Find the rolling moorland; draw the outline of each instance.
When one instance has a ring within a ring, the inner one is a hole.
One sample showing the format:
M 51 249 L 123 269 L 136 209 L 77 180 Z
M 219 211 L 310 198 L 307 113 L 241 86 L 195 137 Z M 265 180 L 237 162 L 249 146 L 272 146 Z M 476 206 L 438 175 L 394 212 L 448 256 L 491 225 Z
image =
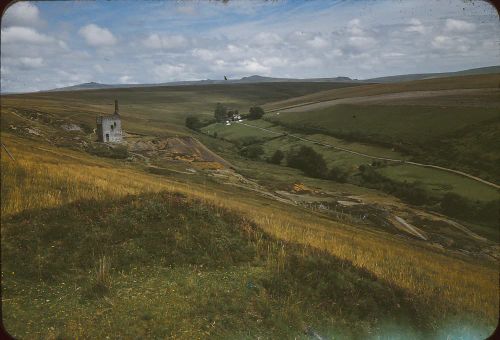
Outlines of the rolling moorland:
M 486 338 L 494 329 L 498 319 L 498 279 L 499 239 L 498 222 L 499 178 L 500 73 L 432 79 L 386 84 L 328 83 L 276 83 L 150 87 L 36 93 L 1 96 L 1 139 L 14 159 L 3 150 L 1 156 L 2 268 L 2 319 L 7 330 L 18 338 L 120 337 L 227 338 L 370 338 L 385 337 L 442 338 L 453 337 Z M 118 99 L 126 136 L 124 145 L 108 146 L 95 142 L 95 115 L 111 113 L 114 99 Z M 253 106 L 262 106 L 266 113 L 259 119 L 227 124 L 213 121 L 216 102 L 245 113 Z M 309 147 L 321 156 L 330 175 L 311 173 L 288 162 L 300 147 Z M 490 185 L 454 173 L 408 164 L 412 161 L 433 164 L 467 172 L 494 184 Z M 185 127 L 186 117 L 198 117 L 201 126 L 192 129 Z M 283 160 L 270 161 L 278 149 L 284 153 Z M 385 162 L 366 155 L 399 160 Z

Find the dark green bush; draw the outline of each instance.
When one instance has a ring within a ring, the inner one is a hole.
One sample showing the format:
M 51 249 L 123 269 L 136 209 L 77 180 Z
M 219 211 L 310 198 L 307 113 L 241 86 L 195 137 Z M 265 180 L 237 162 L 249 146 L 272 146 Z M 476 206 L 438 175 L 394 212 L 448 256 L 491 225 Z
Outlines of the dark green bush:
M 302 170 L 305 174 L 312 177 L 321 178 L 326 178 L 328 169 L 325 161 L 322 155 L 318 153 L 310 147 L 302 146 L 298 149 L 293 149 L 288 153 L 287 162 L 288 166 Z
M 285 154 L 280 150 L 276 150 L 272 156 L 268 159 L 268 162 L 274 164 L 280 164 L 283 159 L 285 156 Z
M 251 107 L 247 116 L 248 119 L 253 120 L 259 119 L 265 114 L 264 110 L 260 107 Z
M 338 167 L 332 167 L 329 172 L 328 174 L 328 178 L 335 181 L 342 183 L 344 183 L 346 182 L 348 177 L 348 173 L 344 170 Z
M 260 158 L 260 157 L 264 152 L 262 146 L 258 145 L 251 145 L 241 149 L 239 153 L 244 157 L 249 159 L 256 160 Z

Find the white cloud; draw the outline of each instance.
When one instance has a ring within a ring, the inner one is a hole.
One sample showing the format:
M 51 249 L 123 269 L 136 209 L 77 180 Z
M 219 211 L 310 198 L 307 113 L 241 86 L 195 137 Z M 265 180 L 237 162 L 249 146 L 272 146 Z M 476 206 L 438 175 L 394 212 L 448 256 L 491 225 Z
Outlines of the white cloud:
M 405 31 L 408 32 L 416 32 L 421 34 L 425 34 L 426 33 L 428 29 L 422 24 L 420 20 L 413 18 L 409 21 L 409 26 L 405 28 Z
M 262 64 L 266 66 L 267 67 L 283 67 L 287 65 L 288 64 L 288 60 L 287 58 L 273 57 L 267 57 L 262 60 Z
M 246 59 L 239 63 L 239 67 L 238 69 L 240 72 L 256 74 L 264 74 L 264 75 L 268 74 L 271 70 L 271 68 L 263 65 L 259 62 L 258 62 L 256 58 L 252 58 L 250 59 Z
M 1 39 L 2 43 L 22 43 L 43 44 L 50 43 L 55 41 L 54 39 L 44 34 L 39 33 L 35 30 L 31 28 L 14 26 L 13 27 L 9 27 L 1 29 Z
M 158 81 L 167 81 L 184 80 L 187 78 L 184 76 L 185 70 L 186 65 L 181 63 L 182 64 L 174 64 L 176 65 L 168 64 L 162 64 L 154 67 L 153 72 L 155 76 Z
M 193 56 L 201 59 L 207 61 L 214 59 L 215 55 L 215 53 L 207 49 L 197 48 L 195 49 L 193 49 L 191 53 L 192 53 Z
M 472 41 L 465 37 L 452 37 L 440 35 L 434 38 L 431 43 L 432 47 L 438 50 L 442 50 L 452 52 L 450 51 L 463 53 L 470 50 Z
M 44 64 L 44 59 L 41 57 L 19 57 L 13 58 L 9 57 L 7 58 L 2 58 L 2 63 L 15 71 L 18 70 L 24 70 L 22 71 L 36 69 L 42 67 Z
M 353 37 L 349 37 L 348 40 L 348 44 L 356 49 L 360 50 L 364 50 L 369 49 L 375 46 L 377 42 L 374 38 L 369 37 L 365 37 L 355 36 Z
M 258 45 L 264 45 L 264 46 L 276 44 L 283 42 L 280 36 L 274 33 L 264 32 L 259 32 L 254 38 L 255 43 Z
M 411 18 L 409 21 L 409 24 L 412 25 L 416 26 L 421 25 L 422 25 L 421 21 L 420 20 L 415 18 Z
M 365 33 L 361 26 L 361 22 L 360 19 L 356 18 L 357 19 L 353 19 L 348 22 L 348 26 L 347 31 L 352 35 L 361 36 L 365 34 Z
M 155 33 L 149 35 L 147 39 L 142 42 L 146 47 L 154 49 L 177 49 L 182 48 L 187 46 L 188 42 L 186 38 L 181 35 L 161 36 Z
M 119 77 L 119 82 L 123 84 L 128 84 L 133 83 L 132 81 L 132 77 L 128 75 L 124 75 L 124 76 Z
M 328 47 L 330 45 L 328 41 L 325 39 L 319 36 L 317 36 L 310 40 L 308 41 L 307 44 L 314 48 L 320 49 Z
M 467 21 L 451 19 L 447 19 L 445 25 L 445 31 L 450 32 L 471 32 L 475 30 L 476 28 L 475 24 L 467 22 Z
M 94 68 L 97 72 L 101 73 L 104 73 L 104 70 L 100 64 L 96 64 L 95 66 L 94 64 Z
M 88 24 L 80 29 L 79 33 L 86 41 L 90 46 L 99 47 L 110 46 L 116 44 L 117 40 L 113 34 L 106 28 L 100 27 L 94 24 Z
M 354 27 L 355 26 L 360 26 L 360 22 L 361 23 L 359 18 L 355 18 L 353 19 L 348 22 L 348 26 Z
M 239 53 L 243 50 L 241 48 L 233 44 L 229 44 L 228 46 L 227 44 L 227 51 L 230 53 L 237 54 L 235 53 Z
M 19 63 L 22 68 L 30 69 L 37 68 L 41 67 L 43 64 L 43 59 L 39 57 L 35 58 L 25 57 L 21 57 L 23 58 L 19 58 Z
M 454 43 L 452 38 L 451 38 L 447 36 L 438 35 L 440 36 L 436 36 L 432 41 L 431 44 L 434 48 L 441 49 L 447 49 L 452 48 Z
M 313 57 L 306 57 L 308 58 L 301 59 L 296 62 L 293 64 L 295 67 L 314 68 L 320 67 L 322 64 L 321 60 L 318 59 Z
M 6 27 L 9 26 L 39 26 L 42 22 L 39 16 L 39 11 L 38 7 L 34 4 L 26 1 L 18 2 L 11 5 L 6 11 L 2 19 L 2 26 Z
M 385 57 L 392 58 L 396 58 L 401 57 L 406 55 L 407 54 L 396 52 L 390 52 L 386 53 L 383 53 L 382 56 Z

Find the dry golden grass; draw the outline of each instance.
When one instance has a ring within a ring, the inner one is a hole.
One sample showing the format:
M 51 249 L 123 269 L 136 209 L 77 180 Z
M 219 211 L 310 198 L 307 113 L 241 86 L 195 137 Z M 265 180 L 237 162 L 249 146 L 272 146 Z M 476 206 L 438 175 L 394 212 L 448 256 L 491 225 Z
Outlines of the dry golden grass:
M 159 176 L 145 173 L 122 162 L 104 160 L 74 151 L 37 145 L 7 134 L 6 144 L 17 159 L 13 162 L 3 151 L 1 156 L 2 174 L 2 194 L 1 211 L 3 217 L 25 211 L 53 207 L 84 199 L 100 201 L 110 198 L 118 198 L 130 194 L 160 191 L 177 191 L 221 208 L 237 211 L 256 223 L 264 230 L 278 238 L 326 250 L 335 256 L 352 262 L 355 266 L 366 269 L 390 284 L 411 292 L 416 301 L 431 312 L 444 318 L 459 313 L 471 314 L 483 321 L 494 324 L 498 318 L 498 270 L 488 265 L 474 262 L 445 254 L 424 245 L 398 239 L 393 236 L 339 223 L 296 207 L 258 197 L 249 193 L 243 195 L 212 187 L 208 190 L 202 186 L 184 184 Z M 263 199 L 267 205 L 262 205 Z

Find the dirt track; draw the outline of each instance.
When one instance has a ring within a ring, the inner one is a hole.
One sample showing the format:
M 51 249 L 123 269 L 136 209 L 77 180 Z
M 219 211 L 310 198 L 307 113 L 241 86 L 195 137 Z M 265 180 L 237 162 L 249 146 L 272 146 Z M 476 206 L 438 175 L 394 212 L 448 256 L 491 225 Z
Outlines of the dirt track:
M 269 110 L 269 112 L 304 112 L 321 109 L 340 104 L 349 104 L 372 103 L 382 102 L 390 100 L 409 99 L 429 98 L 441 96 L 460 95 L 482 93 L 486 90 L 495 92 L 500 94 L 500 90 L 496 89 L 456 89 L 452 90 L 420 91 L 413 91 L 394 93 L 376 95 L 344 98 L 315 102 L 308 102 L 278 109 Z

